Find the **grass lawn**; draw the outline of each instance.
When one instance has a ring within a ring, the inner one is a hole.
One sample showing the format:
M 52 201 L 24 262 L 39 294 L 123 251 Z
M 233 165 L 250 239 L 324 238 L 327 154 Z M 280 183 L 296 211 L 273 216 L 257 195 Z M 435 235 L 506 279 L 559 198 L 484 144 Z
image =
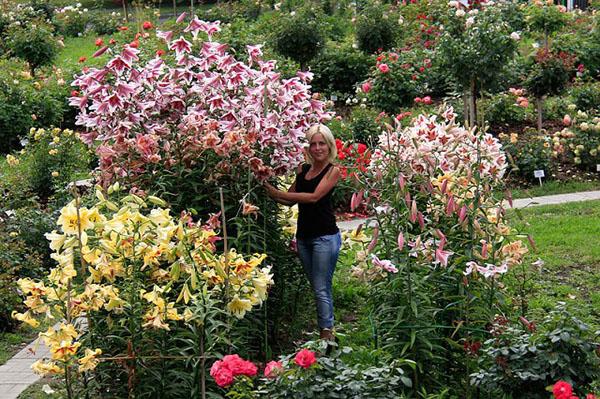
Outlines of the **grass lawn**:
M 516 217 L 514 226 L 521 231 L 533 235 L 538 251 L 529 255 L 529 261 L 534 261 L 539 257 L 546 263 L 532 280 L 532 293 L 529 303 L 531 311 L 551 309 L 557 301 L 563 301 L 569 304 L 574 313 L 595 327 L 600 329 L 600 201 L 587 201 L 558 205 L 534 207 L 520 211 L 524 219 L 518 222 Z
M 600 180 L 588 182 L 582 181 L 551 181 L 544 183 L 541 187 L 538 185 L 534 185 L 530 188 L 526 189 L 516 189 L 512 190 L 513 198 L 526 198 L 550 195 L 589 191 L 593 191 L 600 190 Z

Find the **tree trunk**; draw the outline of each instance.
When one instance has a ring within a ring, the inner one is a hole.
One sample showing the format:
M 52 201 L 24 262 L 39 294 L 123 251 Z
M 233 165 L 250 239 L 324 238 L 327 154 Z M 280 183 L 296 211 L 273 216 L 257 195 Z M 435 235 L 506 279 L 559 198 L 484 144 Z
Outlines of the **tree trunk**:
M 194 0 L 191 0 L 190 3 L 191 16 L 193 20 L 194 12 Z
M 468 93 L 465 91 L 463 94 L 463 114 L 464 124 L 465 126 L 469 125 L 469 108 Z
M 128 10 L 127 6 L 127 2 L 126 0 L 122 0 L 123 11 L 124 13 L 125 21 L 128 22 L 129 22 Z
M 173 0 L 173 18 L 177 18 L 176 2 L 176 0 Z
M 543 99 L 542 97 L 538 97 L 537 99 L 536 97 L 537 118 L 537 123 L 538 131 L 541 135 L 542 129 L 542 115 L 543 103 Z

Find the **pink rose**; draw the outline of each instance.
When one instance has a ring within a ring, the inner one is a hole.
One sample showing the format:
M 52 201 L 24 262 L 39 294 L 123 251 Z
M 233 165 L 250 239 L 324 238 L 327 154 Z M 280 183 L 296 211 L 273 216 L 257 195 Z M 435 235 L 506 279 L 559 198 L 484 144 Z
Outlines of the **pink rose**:
M 366 82 L 361 85 L 361 88 L 364 93 L 368 93 L 370 91 L 371 87 L 371 86 L 369 82 Z
M 429 105 L 432 104 L 432 100 L 430 96 L 425 96 L 422 100 L 423 104 Z
M 563 116 L 563 121 L 562 121 L 564 126 L 568 126 L 571 125 L 572 120 L 570 116 L 567 114 Z
M 226 387 L 233 383 L 234 378 L 233 374 L 229 368 L 225 365 L 223 361 L 216 361 L 212 366 L 210 370 L 210 374 L 216 382 L 218 386 L 222 387 Z
M 294 360 L 297 365 L 303 368 L 308 368 L 313 364 L 317 361 L 316 360 L 315 353 L 307 349 L 303 349 L 297 353 Z
M 383 73 L 387 73 L 389 72 L 389 68 L 387 64 L 383 63 L 381 64 L 379 64 L 378 69 Z
M 275 378 L 283 369 L 282 363 L 278 361 L 272 361 L 268 363 L 267 364 L 264 371 L 264 373 L 265 377 L 270 378 Z

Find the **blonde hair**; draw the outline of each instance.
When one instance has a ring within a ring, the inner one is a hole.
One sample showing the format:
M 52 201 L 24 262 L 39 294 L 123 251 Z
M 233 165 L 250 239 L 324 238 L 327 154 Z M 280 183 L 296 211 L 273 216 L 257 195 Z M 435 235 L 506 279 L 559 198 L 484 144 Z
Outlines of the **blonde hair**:
M 316 134 L 321 134 L 323 137 L 329 149 L 328 162 L 333 163 L 337 158 L 337 148 L 335 143 L 335 139 L 330 129 L 326 126 L 322 124 L 315 124 L 310 127 L 306 133 L 306 138 L 310 145 L 311 138 Z M 306 153 L 306 157 L 309 164 L 313 164 L 314 160 L 311 155 L 307 149 Z

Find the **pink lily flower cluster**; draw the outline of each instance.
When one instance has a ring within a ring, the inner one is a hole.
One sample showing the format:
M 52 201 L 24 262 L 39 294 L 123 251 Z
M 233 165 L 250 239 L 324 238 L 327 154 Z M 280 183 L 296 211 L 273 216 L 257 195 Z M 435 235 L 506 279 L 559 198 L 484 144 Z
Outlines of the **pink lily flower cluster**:
M 505 172 L 507 166 L 505 154 L 501 150 L 501 143 L 490 134 L 477 135 L 474 130 L 467 129 L 455 123 L 455 115 L 451 106 L 442 115 L 444 121 L 437 121 L 437 115 L 419 115 L 415 120 L 413 125 L 403 129 L 399 123 L 396 129 L 389 132 L 384 132 L 379 138 L 379 143 L 373 154 L 370 167 L 375 174 L 383 174 L 383 170 L 389 162 L 396 162 L 409 165 L 404 177 L 409 180 L 415 174 L 433 176 L 446 173 L 464 174 L 469 170 L 473 171 L 478 169 L 482 178 L 489 178 L 493 180 L 500 180 Z
M 276 68 L 276 61 L 263 61 L 260 46 L 247 46 L 248 60 L 240 61 L 227 51 L 228 46 L 211 40 L 219 30 L 219 22 L 204 22 L 194 16 L 178 38 L 173 31 L 156 33 L 166 44 L 168 51 L 164 57 L 157 56 L 143 63 L 139 49 L 126 44 L 103 68 L 87 68 L 73 83 L 78 89 L 69 100 L 70 105 L 80 108 L 76 123 L 87 130 L 81 137 L 89 145 L 95 145 L 100 161 L 99 168 L 102 182 L 106 183 L 125 176 L 136 178 L 148 173 L 159 163 L 168 169 L 178 162 L 190 167 L 210 151 L 223 160 L 213 169 L 217 172 L 227 173 L 233 164 L 251 170 L 261 180 L 293 170 L 303 159 L 304 132 L 311 124 L 332 118 L 332 114 L 325 110 L 325 104 L 309 92 L 312 73 L 300 72 L 292 79 L 282 79 Z M 188 33 L 196 40 L 201 33 L 207 36 L 207 41 L 187 40 Z M 183 24 L 185 15 L 177 20 Z

